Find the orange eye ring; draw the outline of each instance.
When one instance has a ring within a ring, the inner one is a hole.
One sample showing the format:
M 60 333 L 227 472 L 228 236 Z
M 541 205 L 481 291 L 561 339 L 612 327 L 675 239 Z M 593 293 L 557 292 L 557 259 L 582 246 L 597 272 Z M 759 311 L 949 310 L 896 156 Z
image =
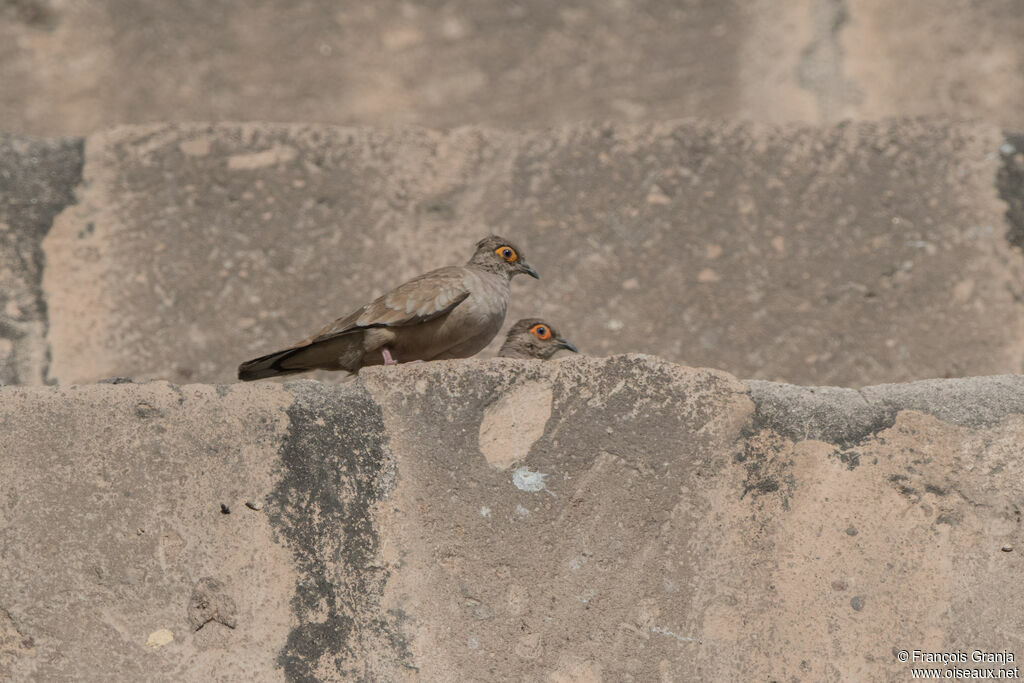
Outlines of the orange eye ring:
M 518 255 L 514 249 L 506 245 L 504 245 L 497 248 L 494 252 L 507 262 L 512 263 L 518 260 Z
M 546 325 L 542 323 L 538 323 L 530 328 L 530 332 L 535 335 L 539 339 L 545 341 L 551 339 L 552 335 L 550 328 Z

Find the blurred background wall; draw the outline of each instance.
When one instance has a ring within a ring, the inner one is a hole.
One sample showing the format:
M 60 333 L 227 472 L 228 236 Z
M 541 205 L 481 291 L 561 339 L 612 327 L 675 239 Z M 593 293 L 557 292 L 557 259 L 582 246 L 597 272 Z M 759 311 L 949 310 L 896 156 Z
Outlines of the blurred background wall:
M 476 238 L 493 231 L 519 241 L 545 278 L 535 287 L 515 283 L 510 317 L 545 315 L 588 354 L 646 351 L 680 363 L 719 367 L 743 377 L 847 385 L 1021 371 L 1024 363 L 1024 56 L 1024 0 L 765 0 L 449 1 L 344 3 L 320 1 L 6 0 L 0 14 L 0 383 L 83 382 L 115 374 L 185 381 L 231 381 L 238 360 L 290 343 L 420 271 L 465 260 Z
M 1024 129 L 1024 7 L 1020 0 L 653 0 L 479 0 L 339 2 L 319 0 L 235 2 L 220 0 L 8 0 L 0 4 L 0 121 L 6 131 L 42 135 L 84 135 L 112 125 L 185 120 L 258 120 L 382 126 L 414 124 L 437 128 L 471 125 L 534 127 L 597 119 L 634 123 L 688 117 L 824 124 L 850 119 L 929 115 L 981 118 L 1004 127 Z

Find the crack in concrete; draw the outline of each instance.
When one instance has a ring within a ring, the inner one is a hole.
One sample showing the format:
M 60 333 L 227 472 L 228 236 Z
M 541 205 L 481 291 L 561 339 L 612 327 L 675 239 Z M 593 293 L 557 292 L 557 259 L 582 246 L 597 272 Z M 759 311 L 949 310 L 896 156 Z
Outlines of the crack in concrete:
M 8 621 L 18 637 L 24 639 L 29 637 L 24 633 L 12 614 L 7 608 L 0 606 L 0 614 Z

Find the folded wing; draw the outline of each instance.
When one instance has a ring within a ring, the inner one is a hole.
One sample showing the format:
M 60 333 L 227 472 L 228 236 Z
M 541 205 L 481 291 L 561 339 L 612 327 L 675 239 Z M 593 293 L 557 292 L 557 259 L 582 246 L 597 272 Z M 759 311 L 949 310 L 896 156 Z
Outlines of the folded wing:
M 294 346 L 245 362 L 239 366 L 239 379 L 251 380 L 320 368 L 338 370 L 355 368 L 364 351 L 362 331 L 373 328 L 401 327 L 427 322 L 448 313 L 465 300 L 470 293 L 464 282 L 464 271 L 457 266 L 439 269 L 415 278 L 348 315 L 338 319 L 308 339 Z

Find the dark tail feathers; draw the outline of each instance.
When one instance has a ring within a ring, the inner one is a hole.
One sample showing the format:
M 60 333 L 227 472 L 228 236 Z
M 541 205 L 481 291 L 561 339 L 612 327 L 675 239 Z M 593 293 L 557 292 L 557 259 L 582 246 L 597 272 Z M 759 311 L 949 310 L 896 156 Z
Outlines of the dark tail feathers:
M 238 379 L 245 381 L 251 381 L 270 377 L 293 374 L 307 371 L 310 368 L 284 368 L 279 364 L 302 349 L 293 348 L 276 352 L 242 363 L 238 369 Z

